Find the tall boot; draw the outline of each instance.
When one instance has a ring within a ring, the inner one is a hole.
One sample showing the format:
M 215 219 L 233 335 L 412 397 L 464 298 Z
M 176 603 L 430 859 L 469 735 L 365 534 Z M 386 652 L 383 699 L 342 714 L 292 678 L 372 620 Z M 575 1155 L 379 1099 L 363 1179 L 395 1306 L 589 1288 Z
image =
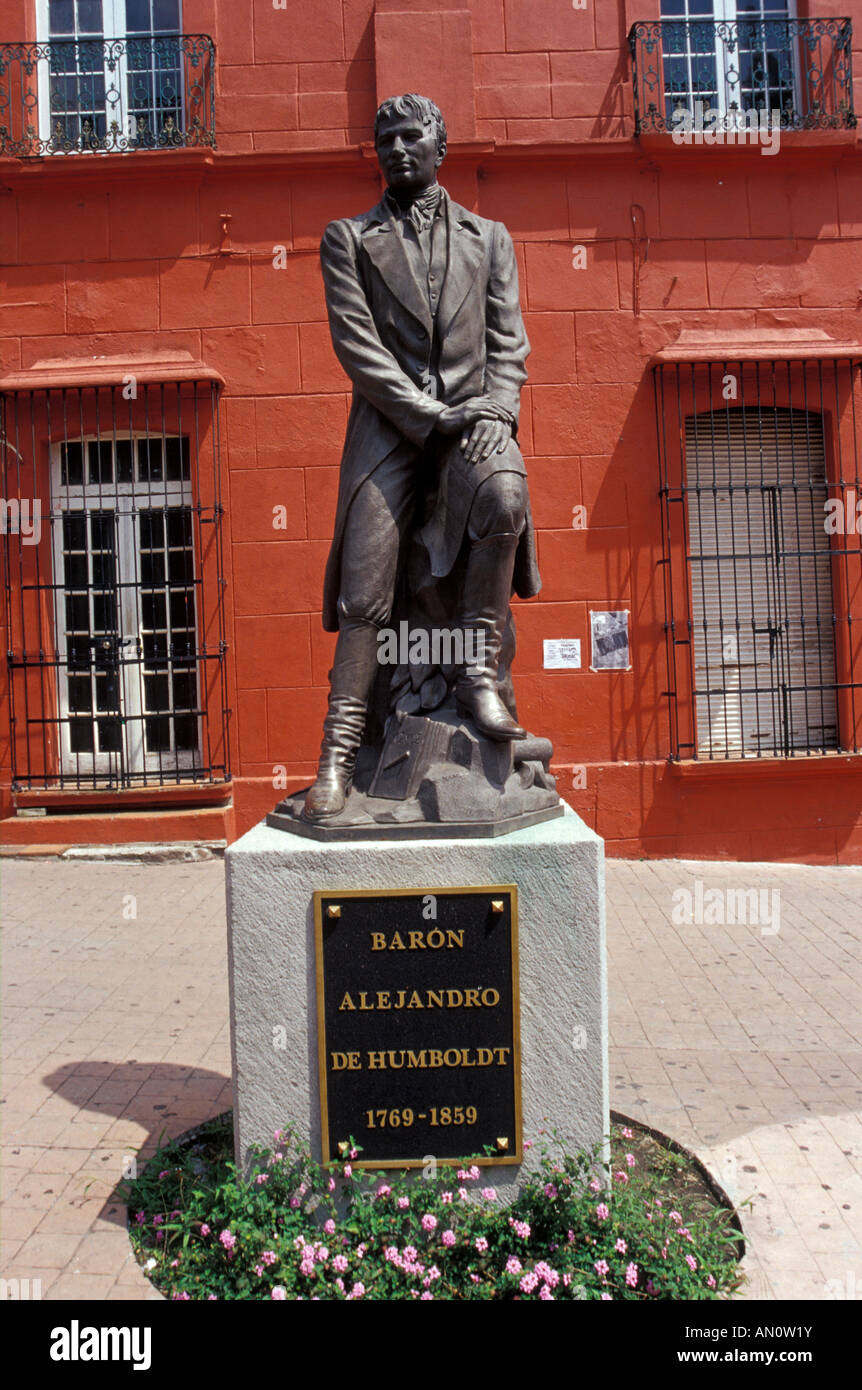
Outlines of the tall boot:
M 470 550 L 464 581 L 461 624 L 465 634 L 474 632 L 478 659 L 476 663 L 466 666 L 456 682 L 456 701 L 459 712 L 470 716 L 478 730 L 489 738 L 500 741 L 520 739 L 527 735 L 511 716 L 500 698 L 497 681 L 503 638 L 512 590 L 513 569 L 519 537 L 510 533 L 492 536 L 473 543 Z
M 328 711 L 324 723 L 324 735 L 316 780 L 307 794 L 303 810 L 304 818 L 317 821 L 337 815 L 344 808 L 354 775 L 356 757 L 365 728 L 368 704 L 377 671 L 378 629 L 374 624 L 348 622 L 340 629 L 332 671 Z

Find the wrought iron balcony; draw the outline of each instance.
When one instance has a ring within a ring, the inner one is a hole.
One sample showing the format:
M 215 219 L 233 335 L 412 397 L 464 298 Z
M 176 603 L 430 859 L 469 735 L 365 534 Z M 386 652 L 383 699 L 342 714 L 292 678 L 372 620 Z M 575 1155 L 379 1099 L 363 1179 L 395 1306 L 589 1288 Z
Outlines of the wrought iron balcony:
M 630 31 L 637 133 L 672 132 L 687 116 L 710 110 L 726 131 L 742 124 L 747 113 L 764 113 L 771 124 L 783 130 L 824 130 L 856 127 L 852 90 L 852 21 L 848 18 L 799 19 L 755 17 L 735 20 L 666 20 L 637 22 Z
M 23 157 L 168 149 L 215 145 L 214 79 L 215 55 L 213 40 L 207 35 L 166 35 L 121 38 L 65 39 L 39 43 L 0 44 L 0 155 Z

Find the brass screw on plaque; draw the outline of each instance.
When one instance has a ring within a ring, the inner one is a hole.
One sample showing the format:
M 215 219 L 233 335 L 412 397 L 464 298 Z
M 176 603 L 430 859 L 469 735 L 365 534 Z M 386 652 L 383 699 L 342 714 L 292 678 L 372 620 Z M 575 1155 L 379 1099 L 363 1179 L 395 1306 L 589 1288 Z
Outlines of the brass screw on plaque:
M 492 900 L 491 904 L 492 912 L 496 914 L 501 914 L 504 910 L 504 900 Z
M 341 912 L 341 906 L 337 904 L 332 904 L 327 907 L 327 914 L 328 918 L 335 919 L 340 918 Z
M 502 1137 L 498 1137 L 496 1141 L 498 1150 L 505 1151 L 509 1148 L 509 1142 L 508 1138 Z

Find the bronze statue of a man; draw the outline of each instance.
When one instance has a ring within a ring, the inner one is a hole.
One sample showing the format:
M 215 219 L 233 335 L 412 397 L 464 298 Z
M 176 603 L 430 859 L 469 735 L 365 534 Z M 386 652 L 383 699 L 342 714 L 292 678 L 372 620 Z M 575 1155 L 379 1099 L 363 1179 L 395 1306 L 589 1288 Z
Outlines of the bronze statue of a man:
M 421 532 L 435 580 L 463 565 L 459 610 L 451 619 L 478 639 L 479 659 L 460 669 L 455 685 L 457 708 L 485 736 L 495 740 L 521 739 L 525 734 L 500 698 L 496 676 L 512 590 L 527 598 L 540 590 L 523 457 L 515 441 L 528 344 L 520 308 L 514 250 L 506 227 L 479 217 L 453 202 L 436 181 L 446 150 L 446 127 L 439 109 L 425 97 L 406 95 L 385 101 L 376 115 L 375 146 L 387 189 L 381 202 L 366 214 L 330 223 L 322 239 L 321 260 L 334 351 L 353 384 L 353 397 L 342 461 L 334 538 L 325 577 L 324 627 L 338 633 L 318 776 L 306 797 L 303 816 L 316 822 L 337 815 L 345 806 L 378 666 L 378 633 L 389 623 L 408 538 L 416 524 L 417 495 L 431 475 L 437 501 Z

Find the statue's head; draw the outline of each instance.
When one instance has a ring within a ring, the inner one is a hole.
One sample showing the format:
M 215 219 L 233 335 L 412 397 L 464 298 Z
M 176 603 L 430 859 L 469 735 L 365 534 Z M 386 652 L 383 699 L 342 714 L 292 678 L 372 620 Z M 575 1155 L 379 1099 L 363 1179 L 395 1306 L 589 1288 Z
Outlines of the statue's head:
M 388 185 L 397 191 L 419 191 L 433 182 L 446 153 L 447 132 L 444 119 L 438 107 L 429 99 L 413 93 L 385 100 L 377 112 L 374 131 L 376 148 L 381 169 Z

